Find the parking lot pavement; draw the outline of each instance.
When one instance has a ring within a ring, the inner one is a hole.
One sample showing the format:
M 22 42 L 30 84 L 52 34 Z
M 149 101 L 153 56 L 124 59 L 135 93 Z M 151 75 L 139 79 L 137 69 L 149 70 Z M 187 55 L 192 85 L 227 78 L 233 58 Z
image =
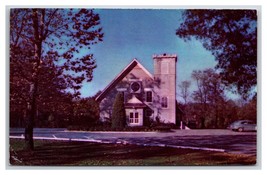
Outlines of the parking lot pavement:
M 187 148 L 218 150 L 233 153 L 239 153 L 252 155 L 256 155 L 257 151 L 257 132 L 235 132 L 228 130 L 221 129 L 211 130 L 175 130 L 172 132 L 94 132 L 72 131 L 68 131 L 64 128 L 50 129 L 43 129 L 36 128 L 34 131 L 34 138 L 68 139 L 77 140 L 88 141 L 92 141 L 106 143 L 123 143 L 144 145 L 165 146 L 169 146 Z M 23 138 L 24 129 L 10 129 L 10 136 L 17 136 Z

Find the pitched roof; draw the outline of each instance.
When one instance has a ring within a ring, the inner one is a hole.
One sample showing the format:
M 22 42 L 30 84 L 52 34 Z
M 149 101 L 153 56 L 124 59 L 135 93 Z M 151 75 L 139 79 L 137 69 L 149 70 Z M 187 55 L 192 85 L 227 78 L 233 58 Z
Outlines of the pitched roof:
M 101 93 L 100 95 L 96 97 L 96 101 L 100 102 L 108 93 L 108 92 L 116 86 L 127 74 L 133 70 L 133 68 L 137 65 L 151 78 L 153 79 L 153 75 L 146 69 L 141 64 L 137 59 L 133 59 L 130 64 L 129 64 L 114 78 Z
M 134 104 L 143 104 L 143 102 L 138 99 L 134 94 L 130 100 L 129 99 L 127 103 Z
M 125 107 L 144 107 L 148 106 L 145 104 L 134 95 L 133 95 L 131 99 L 129 100 L 128 101 L 125 105 Z

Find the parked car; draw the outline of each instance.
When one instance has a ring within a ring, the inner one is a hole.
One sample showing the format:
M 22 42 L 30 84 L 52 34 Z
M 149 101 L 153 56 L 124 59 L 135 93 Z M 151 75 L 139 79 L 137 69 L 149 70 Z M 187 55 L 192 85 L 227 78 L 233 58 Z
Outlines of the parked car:
M 247 131 L 256 131 L 257 129 L 257 125 L 253 122 L 250 120 L 239 120 L 234 122 L 228 126 L 228 129 L 235 131 L 240 131 L 238 132 Z

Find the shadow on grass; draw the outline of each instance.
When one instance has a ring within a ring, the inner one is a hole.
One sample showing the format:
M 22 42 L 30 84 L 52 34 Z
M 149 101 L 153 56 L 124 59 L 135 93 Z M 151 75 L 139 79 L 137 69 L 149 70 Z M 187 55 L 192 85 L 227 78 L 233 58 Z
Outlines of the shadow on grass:
M 160 147 L 147 147 L 132 145 L 108 144 L 103 144 L 83 142 L 36 141 L 37 143 L 34 151 L 27 151 L 22 149 L 18 149 L 18 144 L 23 146 L 24 142 L 23 140 L 10 139 L 10 146 L 16 145 L 16 149 L 14 149 L 15 155 L 19 162 L 11 158 L 10 163 L 11 165 L 48 166 L 75 165 L 94 165 L 117 166 L 124 165 L 129 166 L 140 165 L 138 166 L 147 165 L 153 166 L 164 165 L 217 165 L 252 165 L 256 163 L 256 158 L 242 155 L 232 155 L 225 153 L 220 153 L 195 150 Z

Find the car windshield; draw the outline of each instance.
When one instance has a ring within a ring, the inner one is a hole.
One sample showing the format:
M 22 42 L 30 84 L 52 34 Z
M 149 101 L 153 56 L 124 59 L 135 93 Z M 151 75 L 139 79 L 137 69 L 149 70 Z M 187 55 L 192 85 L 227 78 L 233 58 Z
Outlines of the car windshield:
M 243 123 L 243 121 L 237 121 L 233 122 L 233 124 L 236 124 Z

